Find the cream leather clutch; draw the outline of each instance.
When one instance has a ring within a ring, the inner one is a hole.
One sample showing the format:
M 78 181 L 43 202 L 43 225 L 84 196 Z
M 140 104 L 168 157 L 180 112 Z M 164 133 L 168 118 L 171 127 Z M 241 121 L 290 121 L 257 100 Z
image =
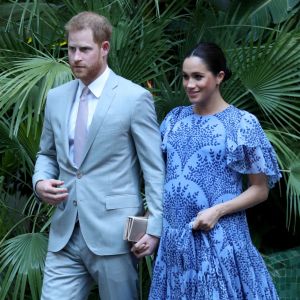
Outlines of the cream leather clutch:
M 147 217 L 139 216 L 130 216 L 126 219 L 123 237 L 123 239 L 132 242 L 137 242 L 146 232 L 148 219 Z

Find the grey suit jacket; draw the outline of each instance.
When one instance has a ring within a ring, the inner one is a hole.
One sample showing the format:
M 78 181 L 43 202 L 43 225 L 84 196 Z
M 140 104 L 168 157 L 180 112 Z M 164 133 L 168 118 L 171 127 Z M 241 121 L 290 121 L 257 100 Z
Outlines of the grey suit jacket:
M 46 105 L 43 129 L 33 177 L 33 187 L 39 180 L 52 178 L 63 180 L 69 192 L 68 199 L 58 205 L 52 217 L 51 223 L 48 250 L 55 252 L 61 250 L 67 243 L 72 235 L 77 213 L 84 238 L 90 250 L 99 255 L 111 255 L 129 252 L 129 244 L 122 239 L 125 218 L 130 215 L 140 215 L 144 212 L 140 189 L 142 177 L 144 182 L 146 199 L 150 215 L 147 233 L 157 236 L 161 235 L 162 219 L 162 192 L 164 176 L 164 164 L 160 147 L 161 140 L 152 97 L 147 90 L 117 75 L 111 71 L 98 104 L 90 126 L 88 140 L 86 144 L 84 158 L 81 165 L 76 169 L 69 157 L 68 124 L 71 109 L 78 85 L 78 80 L 74 80 L 49 91 Z

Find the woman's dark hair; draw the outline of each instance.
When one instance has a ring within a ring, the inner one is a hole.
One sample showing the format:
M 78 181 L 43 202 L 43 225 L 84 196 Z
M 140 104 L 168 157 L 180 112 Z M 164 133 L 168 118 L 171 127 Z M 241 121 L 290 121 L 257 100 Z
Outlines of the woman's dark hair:
M 218 75 L 220 71 L 224 71 L 225 75 L 223 81 L 229 79 L 231 75 L 231 71 L 228 69 L 225 56 L 222 50 L 219 46 L 214 43 L 208 42 L 200 42 L 197 46 L 190 51 L 189 51 L 185 57 L 186 58 L 192 57 L 194 56 L 198 57 L 203 60 L 209 70 L 216 76 Z

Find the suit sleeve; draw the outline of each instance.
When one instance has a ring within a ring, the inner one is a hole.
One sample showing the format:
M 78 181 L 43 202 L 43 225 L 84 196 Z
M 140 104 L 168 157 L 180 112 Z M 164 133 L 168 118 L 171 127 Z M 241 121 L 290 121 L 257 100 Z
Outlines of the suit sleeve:
M 35 192 L 35 187 L 37 182 L 44 179 L 57 179 L 59 171 L 57 162 L 55 142 L 54 135 L 51 124 L 50 117 L 49 100 L 49 96 L 46 104 L 45 113 L 43 127 L 40 142 L 39 150 L 37 154 L 34 172 L 32 180 L 33 182 L 33 188 Z
M 152 96 L 147 90 L 137 99 L 131 122 L 131 131 L 140 165 L 143 173 L 145 188 L 145 194 L 149 215 L 147 233 L 158 237 L 161 235 L 162 223 L 162 207 L 163 187 L 165 167 L 161 149 L 161 138 Z

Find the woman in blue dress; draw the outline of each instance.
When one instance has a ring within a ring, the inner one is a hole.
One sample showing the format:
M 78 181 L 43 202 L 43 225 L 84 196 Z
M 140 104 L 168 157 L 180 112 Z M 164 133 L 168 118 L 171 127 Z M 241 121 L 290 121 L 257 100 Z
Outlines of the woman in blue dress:
M 269 189 L 281 178 L 275 153 L 256 117 L 227 103 L 222 97 L 219 90 L 220 84 L 230 76 L 222 50 L 214 43 L 201 43 L 185 57 L 183 64 L 183 86 L 192 105 L 174 108 L 166 117 L 161 126 L 162 148 L 166 158 L 166 174 L 164 194 L 164 208 L 163 231 L 153 273 L 152 283 L 149 299 L 154 300 L 223 300 L 246 299 L 251 300 L 278 299 L 277 293 L 261 256 L 252 243 L 244 210 L 267 200 Z M 242 176 L 247 175 L 248 187 L 242 191 Z

